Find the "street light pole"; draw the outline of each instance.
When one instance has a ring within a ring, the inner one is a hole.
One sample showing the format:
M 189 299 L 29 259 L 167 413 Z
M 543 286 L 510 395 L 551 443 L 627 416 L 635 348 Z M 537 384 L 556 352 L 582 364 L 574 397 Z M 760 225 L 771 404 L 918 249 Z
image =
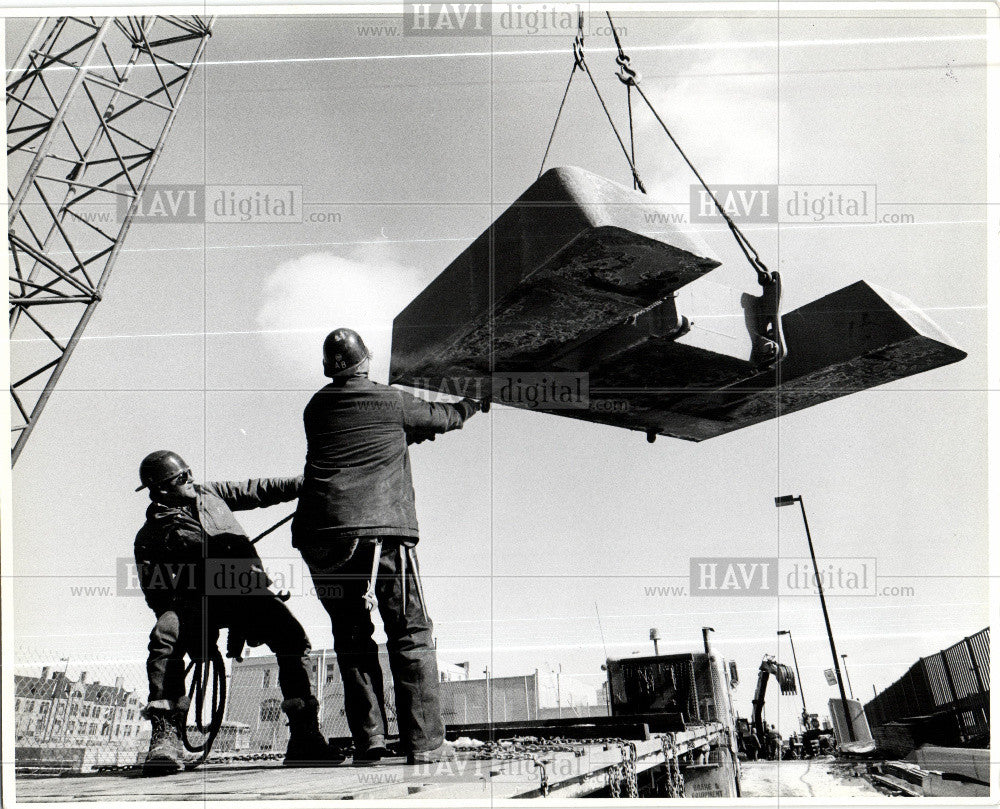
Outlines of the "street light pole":
M 846 662 L 847 654 L 841 654 L 841 657 L 844 662 L 844 672 L 846 677 L 851 698 L 854 698 L 853 692 L 853 688 L 850 680 L 848 667 Z
M 816 582 L 832 655 L 846 723 L 850 741 L 856 740 L 846 693 L 844 687 L 844 682 L 840 669 L 839 661 L 828 612 L 823 588 L 807 518 L 803 498 L 799 496 L 788 495 L 774 498 L 776 507 L 788 506 L 798 502 L 800 507 L 815 575 Z
M 790 630 L 778 630 L 778 636 L 787 635 L 790 641 L 796 673 L 798 679 L 799 689 L 799 693 L 801 698 L 803 711 L 803 727 L 807 730 L 807 719 L 808 715 L 801 676 L 799 670 L 792 634 Z
M 492 706 L 489 668 L 487 666 L 484 670 L 486 690 L 486 701 L 487 723 L 492 728 L 493 721 L 492 712 Z

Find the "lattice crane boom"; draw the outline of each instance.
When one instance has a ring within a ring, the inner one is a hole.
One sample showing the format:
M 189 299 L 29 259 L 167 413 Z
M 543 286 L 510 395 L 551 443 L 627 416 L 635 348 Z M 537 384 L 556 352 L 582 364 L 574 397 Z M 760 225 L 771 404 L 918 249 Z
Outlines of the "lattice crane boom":
M 71 17 L 38 20 L 9 73 L 7 88 L 9 239 L 9 323 L 11 343 L 11 390 L 12 462 L 17 460 L 104 291 L 139 204 L 211 34 L 213 19 L 196 16 L 134 16 L 102 19 Z M 110 225 L 92 215 L 94 205 L 114 201 L 120 214 Z

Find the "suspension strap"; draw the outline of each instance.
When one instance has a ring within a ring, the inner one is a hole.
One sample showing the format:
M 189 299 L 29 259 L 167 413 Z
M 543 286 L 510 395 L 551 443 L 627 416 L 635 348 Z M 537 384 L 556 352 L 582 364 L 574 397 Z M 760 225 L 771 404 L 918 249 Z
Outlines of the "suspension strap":
M 765 286 L 771 282 L 771 272 L 766 266 L 755 249 L 726 211 L 706 182 L 691 162 L 640 86 L 636 84 L 636 90 L 646 103 L 652 113 L 682 157 L 712 200 L 716 208 L 726 223 L 748 261 L 757 274 L 757 279 L 761 286 Z
M 636 166 L 632 97 L 632 87 L 637 84 L 641 77 L 631 66 L 629 57 L 624 51 L 617 31 L 614 25 L 609 12 L 606 12 L 618 52 L 616 59 L 619 69 L 617 75 L 618 79 L 626 86 L 627 96 L 627 106 L 629 126 L 631 161 L 632 165 Z M 634 182 L 634 187 L 638 188 L 638 184 Z
M 645 188 L 637 172 L 634 161 L 634 142 L 631 156 L 623 140 L 605 103 L 598 86 L 585 60 L 584 47 L 584 20 L 583 11 L 578 11 L 578 30 L 573 44 L 574 64 L 556 119 L 545 153 L 539 173 L 539 178 L 544 170 L 544 166 L 562 111 L 573 78 L 578 69 L 585 73 L 588 77 L 632 172 L 634 187 L 645 193 Z
M 544 171 L 544 166 L 551 147 L 568 94 L 573 79 L 579 66 L 579 62 L 575 61 L 561 101 L 557 114 L 541 163 L 538 175 L 539 179 Z
M 632 127 L 631 112 L 631 87 L 635 88 L 681 156 L 712 200 L 719 213 L 723 218 L 748 262 L 757 274 L 758 283 L 763 287 L 767 287 L 775 283 L 774 275 L 767 267 L 749 241 L 723 207 L 714 193 L 690 160 L 639 84 L 640 76 L 630 66 L 629 58 L 625 53 L 610 13 L 606 12 L 613 35 L 619 52 L 616 61 L 619 66 L 618 78 L 626 85 L 629 91 L 630 132 Z M 630 161 L 630 165 L 634 165 L 634 161 Z

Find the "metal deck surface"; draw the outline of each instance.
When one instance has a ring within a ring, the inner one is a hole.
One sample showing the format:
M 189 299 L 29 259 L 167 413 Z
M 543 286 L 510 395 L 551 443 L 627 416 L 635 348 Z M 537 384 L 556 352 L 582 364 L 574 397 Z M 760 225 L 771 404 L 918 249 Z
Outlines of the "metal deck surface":
M 609 769 L 621 766 L 625 752 L 618 740 L 552 740 L 552 748 L 511 759 L 482 759 L 469 752 L 460 753 L 457 761 L 428 765 L 384 764 L 354 767 L 349 763 L 329 768 L 284 768 L 278 763 L 205 764 L 198 769 L 169 776 L 143 778 L 137 773 L 71 775 L 59 777 L 17 777 L 15 785 L 17 802 L 155 801 L 160 800 L 359 799 L 390 800 L 400 798 L 491 800 L 551 796 L 583 797 L 607 787 Z M 722 724 L 710 723 L 666 736 L 654 734 L 624 743 L 635 746 L 635 767 L 638 774 L 664 763 L 668 756 L 675 758 L 726 743 L 726 736 Z

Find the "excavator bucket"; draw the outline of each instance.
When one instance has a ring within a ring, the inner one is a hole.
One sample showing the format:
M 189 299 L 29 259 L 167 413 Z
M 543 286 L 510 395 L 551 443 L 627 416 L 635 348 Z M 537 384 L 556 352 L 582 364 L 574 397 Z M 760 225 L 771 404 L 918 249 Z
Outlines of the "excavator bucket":
M 719 262 L 696 255 L 686 239 L 676 238 L 667 243 L 646 234 L 664 215 L 642 195 L 578 168 L 551 168 L 439 275 L 394 321 L 391 367 L 392 381 L 407 384 L 420 377 L 455 378 L 489 376 L 494 369 L 542 370 L 550 359 L 583 337 L 595 335 L 659 302 L 684 285 L 719 266 Z
M 672 231 L 667 239 L 652 235 L 669 229 L 669 217 L 644 195 L 578 168 L 565 167 L 548 170 L 394 319 L 390 382 L 417 388 L 487 398 L 496 402 L 644 432 L 699 441 L 960 360 L 966 356 L 930 320 L 905 299 L 860 281 L 780 317 L 787 354 L 778 364 L 762 365 L 758 354 L 760 297 L 719 295 L 719 288 L 703 278 L 720 263 L 700 254 L 683 234 Z
M 793 695 L 797 694 L 796 682 L 793 670 L 787 664 L 776 663 L 776 669 L 775 673 L 782 695 Z

